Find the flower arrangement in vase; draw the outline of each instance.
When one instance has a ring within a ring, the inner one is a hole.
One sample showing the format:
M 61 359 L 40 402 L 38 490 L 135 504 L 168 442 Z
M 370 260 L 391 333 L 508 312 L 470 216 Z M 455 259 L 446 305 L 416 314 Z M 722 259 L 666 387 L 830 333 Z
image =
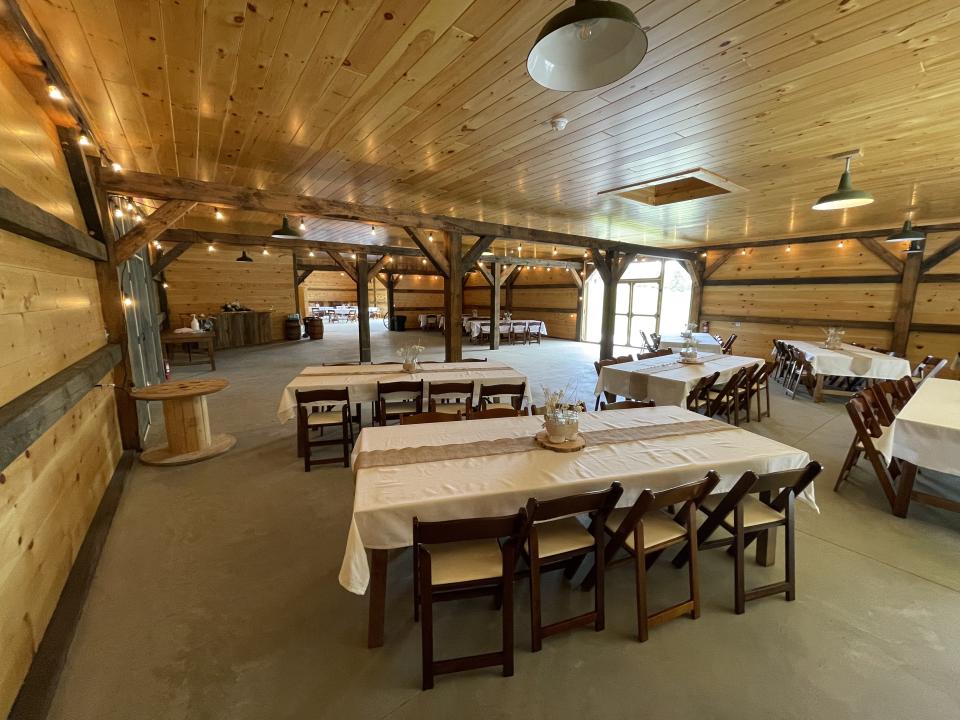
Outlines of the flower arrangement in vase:
M 542 390 L 545 398 L 544 427 L 548 440 L 552 443 L 560 443 L 575 440 L 579 434 L 579 419 L 580 411 L 575 403 L 570 402 L 568 398 L 568 387 L 554 391 L 542 385 Z
M 401 347 L 396 351 L 398 356 L 402 358 L 403 362 L 403 370 L 406 372 L 412 372 L 417 369 L 419 356 L 426 349 L 420 343 L 419 338 L 417 343 Z
M 845 329 L 838 327 L 830 327 L 825 331 L 826 337 L 824 344 L 825 349 L 837 350 L 842 348 L 843 342 L 843 337 L 845 334 Z

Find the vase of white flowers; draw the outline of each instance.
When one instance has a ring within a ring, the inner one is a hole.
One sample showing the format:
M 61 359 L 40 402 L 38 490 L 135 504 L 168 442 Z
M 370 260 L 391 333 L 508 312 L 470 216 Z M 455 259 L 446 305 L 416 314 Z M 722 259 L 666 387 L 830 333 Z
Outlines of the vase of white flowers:
M 838 327 L 830 327 L 825 331 L 826 337 L 824 345 L 825 349 L 837 350 L 841 349 L 843 344 L 843 338 L 845 334 L 845 329 Z
M 408 373 L 416 370 L 418 366 L 418 359 L 420 355 L 425 349 L 418 339 L 417 343 L 399 348 L 397 351 L 397 355 L 402 358 L 403 364 L 403 370 Z
M 553 391 L 546 387 L 542 387 L 545 400 L 544 427 L 549 441 L 553 443 L 560 443 L 575 440 L 579 433 L 579 411 L 574 404 L 570 403 L 567 398 L 569 388 L 565 387 L 557 391 Z

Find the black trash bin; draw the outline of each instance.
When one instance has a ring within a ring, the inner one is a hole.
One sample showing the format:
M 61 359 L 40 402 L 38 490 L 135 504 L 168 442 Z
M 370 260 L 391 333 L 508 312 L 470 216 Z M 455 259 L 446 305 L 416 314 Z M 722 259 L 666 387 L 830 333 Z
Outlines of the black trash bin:
M 389 329 L 392 331 L 405 331 L 406 316 L 391 316 L 389 319 Z

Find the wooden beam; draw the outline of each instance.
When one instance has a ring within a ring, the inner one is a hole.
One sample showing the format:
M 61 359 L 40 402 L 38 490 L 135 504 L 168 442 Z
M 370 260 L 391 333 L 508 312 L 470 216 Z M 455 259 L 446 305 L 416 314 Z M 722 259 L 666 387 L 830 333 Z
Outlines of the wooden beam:
M 151 267 L 151 274 L 156 278 L 172 263 L 194 245 L 193 243 L 185 242 L 180 242 L 168 250 L 162 250 Z
M 313 263 L 314 262 L 305 261 L 301 258 L 297 258 L 297 270 L 302 271 L 308 270 L 311 272 L 341 272 L 341 266 L 333 264 Z
M 79 134 L 76 128 L 57 126 L 57 130 L 62 152 L 70 175 L 88 234 L 99 242 L 105 245 L 107 237 L 102 224 L 92 178 L 87 169 L 86 160 L 81 147 L 77 141 Z
M 482 253 L 486 251 L 497 237 L 490 235 L 485 235 L 479 237 L 472 247 L 468 250 L 463 259 L 463 266 L 467 268 L 473 267 L 480 258 Z
M 933 324 L 931 323 L 913 323 L 910 328 L 911 332 L 925 332 L 951 334 L 960 334 L 960 325 Z
M 700 260 L 695 261 L 682 261 L 683 266 L 691 279 L 691 291 L 690 304 L 688 314 L 688 323 L 693 323 L 699 325 L 702 302 L 702 298 L 704 283 L 703 277 L 704 265 Z
M 492 287 L 494 283 L 494 277 L 489 269 L 482 265 L 478 265 L 473 269 L 480 274 L 488 284 Z
M 494 350 L 498 350 L 500 346 L 500 327 L 499 320 L 501 312 L 501 306 L 500 299 L 501 289 L 502 265 L 499 263 L 493 263 L 492 280 L 490 290 L 490 318 L 489 349 Z
M 447 262 L 448 274 L 444 279 L 444 303 L 447 321 L 445 325 L 445 359 L 448 363 L 462 360 L 462 337 L 460 319 L 463 308 L 463 293 L 462 238 L 460 234 L 455 232 L 445 233 L 446 237 Z
M 577 288 L 582 289 L 583 285 L 584 277 L 579 274 L 581 271 L 574 268 L 568 268 Z M 585 277 L 585 269 L 584 271 L 584 275 Z
M 190 200 L 201 203 L 253 211 L 322 217 L 351 222 L 382 224 L 414 229 L 429 229 L 451 233 L 497 237 L 562 246 L 611 249 L 626 248 L 652 257 L 674 259 L 693 259 L 689 250 L 676 250 L 537 229 L 353 203 L 185 178 L 126 171 L 101 177 L 102 188 L 110 192 L 144 198 Z
M 520 266 L 513 266 L 510 271 L 504 270 L 503 275 L 505 276 L 500 280 L 505 290 L 505 307 L 512 312 L 513 308 L 513 294 L 514 286 L 522 269 Z
M 196 206 L 197 202 L 175 200 L 166 202 L 141 222 L 119 238 L 116 244 L 116 255 L 118 264 L 127 260 L 143 247 L 156 239 L 172 225 L 178 221 L 188 212 Z
M 610 266 L 607 262 L 606 258 L 600 250 L 596 248 L 591 250 L 595 267 L 599 273 L 603 282 L 608 284 L 612 278 L 610 271 Z
M 359 253 L 364 252 L 377 255 L 386 254 L 397 257 L 422 257 L 420 250 L 414 247 L 386 245 L 368 245 L 360 243 L 348 243 L 323 240 L 298 240 L 273 238 L 266 236 L 220 232 L 201 231 L 189 229 L 169 229 L 159 239 L 163 242 L 219 243 L 240 246 L 271 247 L 302 252 L 332 250 Z
M 500 286 L 503 287 L 506 281 L 510 279 L 511 288 L 519 277 L 520 267 L 515 265 L 503 265 L 502 268 L 500 282 Z
M 923 258 L 923 252 L 907 254 L 894 314 L 894 323 L 893 334 L 890 349 L 905 356 L 914 310 L 919 280 L 922 274 Z
M 332 260 L 356 283 L 358 283 L 358 274 L 356 268 L 342 257 L 339 252 L 331 251 L 328 250 L 327 253 Z M 367 259 L 363 256 L 365 261 Z
M 904 269 L 904 261 L 892 252 L 889 249 L 883 242 L 874 237 L 862 238 L 859 241 L 863 247 L 872 253 L 891 268 L 898 276 L 902 274 Z
M 722 250 L 748 248 L 768 247 L 792 244 L 801 244 L 843 240 L 885 237 L 901 229 L 898 225 L 894 228 L 881 228 L 847 231 L 837 231 L 821 234 L 742 242 L 738 242 L 690 247 L 685 249 L 699 252 L 714 250 Z M 960 223 L 943 223 L 945 224 L 914 225 L 914 229 L 929 234 L 944 232 L 960 231 Z
M 389 256 L 383 255 L 370 267 L 369 272 L 369 277 L 375 277 L 383 268 L 387 262 Z
M 394 294 L 397 281 L 392 273 L 388 273 L 385 281 L 386 293 L 387 317 L 392 319 L 394 317 L 395 309 L 395 301 Z M 391 320 L 387 322 L 393 322 Z
M 309 269 L 301 270 L 298 269 L 296 280 L 296 284 L 298 287 L 304 283 L 307 279 L 314 271 L 313 269 Z
M 604 289 L 602 299 L 600 354 L 601 359 L 613 356 L 613 336 L 615 324 L 615 316 L 616 298 L 619 275 L 618 252 L 607 250 L 602 257 L 598 251 L 594 253 L 595 260 L 604 282 Z
M 357 283 L 357 302 L 359 353 L 360 362 L 369 362 L 371 358 L 371 349 L 369 315 L 369 265 L 366 255 L 360 253 L 357 257 L 356 277 Z
M 116 344 L 107 344 L 0 407 L 0 470 L 6 467 L 83 398 L 89 392 L 120 362 L 122 357 L 121 348 Z
M 930 274 L 922 274 L 920 281 L 922 283 L 956 283 L 960 282 L 960 273 L 932 273 Z
M 504 265 L 509 264 L 519 266 L 560 268 L 565 269 L 579 269 L 579 263 L 576 261 L 533 258 L 525 258 L 514 256 L 498 256 L 487 256 L 482 258 L 483 262 L 488 264 L 498 262 Z
M 736 252 L 732 249 L 721 251 L 720 255 L 711 262 L 706 265 L 703 272 L 702 277 L 705 282 L 710 277 Z
M 587 273 L 587 264 L 585 260 L 582 265 L 582 276 L 576 272 L 573 273 L 579 282 L 578 287 L 578 298 L 576 315 L 575 340 L 582 341 L 583 337 L 584 309 L 584 298 L 585 292 L 584 287 L 584 283 Z
M 6 188 L 0 186 L 0 229 L 7 231 L 92 260 L 104 261 L 108 258 L 105 245 L 52 214 L 21 198 Z
M 753 324 L 796 325 L 801 326 L 822 327 L 826 325 L 831 325 L 852 328 L 891 330 L 894 323 L 889 321 L 870 321 L 855 319 L 831 319 L 827 321 L 821 318 L 785 318 L 777 316 L 743 316 L 709 313 L 701 313 L 701 319 L 710 321 L 729 322 L 737 322 Z
M 925 260 L 922 264 L 922 272 L 925 273 L 958 251 L 960 251 L 960 236 L 956 236 L 952 241 Z
M 615 278 L 618 283 L 637 256 L 637 253 L 630 252 L 625 254 L 617 260 L 617 263 L 615 269 Z
M 900 283 L 900 276 L 892 275 L 868 276 L 839 276 L 805 277 L 765 278 L 738 278 L 711 280 L 707 280 L 704 284 L 709 287 L 732 286 L 785 285 L 820 285 L 843 284 L 848 285 L 886 283 Z
M 417 229 L 410 227 L 404 227 L 405 231 L 408 235 L 436 269 L 439 272 L 445 277 L 452 277 L 450 273 L 450 264 L 447 258 L 444 258 L 442 252 L 436 244 L 430 242 L 422 237 Z

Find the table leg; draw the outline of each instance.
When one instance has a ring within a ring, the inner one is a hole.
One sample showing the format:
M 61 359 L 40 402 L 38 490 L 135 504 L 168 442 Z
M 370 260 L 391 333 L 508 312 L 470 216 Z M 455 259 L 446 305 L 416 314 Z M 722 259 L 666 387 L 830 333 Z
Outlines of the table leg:
M 918 469 L 916 465 L 905 461 L 901 461 L 901 473 L 897 483 L 897 491 L 893 508 L 893 512 L 897 517 L 906 518 L 908 513 L 909 506 L 917 472 Z
M 371 569 L 370 592 L 368 626 L 368 648 L 382 647 L 384 643 L 385 608 L 388 555 L 388 550 L 371 550 Z
M 825 377 L 823 374 L 816 374 L 816 381 L 813 398 L 814 402 L 819 403 L 823 403 L 823 389 Z
M 209 359 L 211 366 L 211 372 L 216 370 L 215 360 L 215 356 L 214 343 L 213 338 L 208 338 L 208 351 Z
M 773 566 L 776 560 L 777 528 L 772 528 L 765 531 L 761 531 L 757 537 L 756 558 L 756 564 L 763 566 Z

